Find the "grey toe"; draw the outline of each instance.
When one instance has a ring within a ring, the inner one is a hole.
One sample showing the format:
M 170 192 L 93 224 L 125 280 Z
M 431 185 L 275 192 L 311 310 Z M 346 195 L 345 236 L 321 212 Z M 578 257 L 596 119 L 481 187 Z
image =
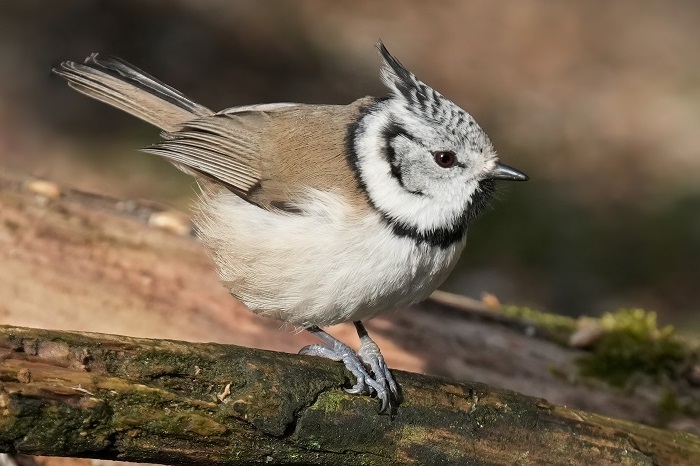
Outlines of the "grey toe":
M 358 321 L 355 324 L 362 343 L 359 352 L 355 353 L 351 348 L 316 326 L 312 326 L 305 328 L 323 341 L 326 345 L 316 344 L 308 345 L 300 350 L 301 354 L 323 357 L 336 361 L 342 361 L 347 369 L 356 377 L 356 382 L 352 387 L 344 389 L 347 393 L 356 394 L 375 394 L 381 403 L 379 413 L 394 413 L 396 407 L 401 400 L 399 388 L 385 362 L 378 347 L 368 335 L 362 323 Z

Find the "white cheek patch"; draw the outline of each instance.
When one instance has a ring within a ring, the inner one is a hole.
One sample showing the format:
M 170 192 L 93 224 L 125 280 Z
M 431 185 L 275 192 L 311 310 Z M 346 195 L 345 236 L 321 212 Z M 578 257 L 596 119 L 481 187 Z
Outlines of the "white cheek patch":
M 394 153 L 409 154 L 404 158 L 396 157 L 391 161 L 393 166 L 392 175 L 404 188 L 411 193 L 419 195 L 426 194 L 428 179 L 423 175 L 427 160 L 430 154 L 416 142 L 403 137 L 398 137 L 393 140 L 392 147 Z
M 384 215 L 403 224 L 414 226 L 421 232 L 428 232 L 453 225 L 463 214 L 473 194 L 478 188 L 478 183 L 451 183 L 447 179 L 444 188 L 445 196 L 437 200 L 431 196 L 413 194 L 408 186 L 404 187 L 391 172 L 391 165 L 382 152 L 385 143 L 382 129 L 390 123 L 388 112 L 378 112 L 366 116 L 361 126 L 359 135 L 355 141 L 355 146 L 359 175 L 370 199 L 375 207 Z M 420 177 L 420 173 L 415 173 L 412 177 L 416 180 Z M 420 188 L 420 183 L 414 181 L 415 186 Z M 396 105 L 399 111 L 408 112 Z M 412 170 L 402 167 L 405 173 Z M 406 116 L 412 118 L 412 114 Z

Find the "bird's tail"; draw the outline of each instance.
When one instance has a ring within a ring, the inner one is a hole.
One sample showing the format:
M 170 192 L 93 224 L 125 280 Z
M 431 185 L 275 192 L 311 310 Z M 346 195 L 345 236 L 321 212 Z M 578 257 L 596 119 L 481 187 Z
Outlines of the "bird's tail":
M 116 57 L 102 57 L 97 54 L 91 54 L 83 64 L 70 61 L 64 62 L 52 70 L 67 80 L 70 87 L 88 96 L 106 103 L 131 114 L 167 132 L 177 131 L 184 122 L 214 114 L 211 110 L 190 100 L 181 93 L 128 63 Z

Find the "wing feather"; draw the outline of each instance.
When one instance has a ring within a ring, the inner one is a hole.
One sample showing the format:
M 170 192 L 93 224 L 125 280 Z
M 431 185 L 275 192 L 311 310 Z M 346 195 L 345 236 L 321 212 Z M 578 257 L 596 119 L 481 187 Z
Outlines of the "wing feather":
M 239 195 L 247 195 L 260 181 L 262 177 L 261 160 L 259 156 L 260 140 L 267 119 L 265 114 L 259 112 L 242 116 L 220 114 L 189 121 L 183 124 L 180 130 L 164 134 L 164 140 L 144 151 L 162 156 L 174 162 L 197 170 L 222 183 Z

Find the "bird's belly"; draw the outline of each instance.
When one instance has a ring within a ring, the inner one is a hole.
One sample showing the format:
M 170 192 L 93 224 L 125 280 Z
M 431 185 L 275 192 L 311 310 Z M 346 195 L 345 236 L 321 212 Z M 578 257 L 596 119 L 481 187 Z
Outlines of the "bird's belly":
M 413 239 L 396 236 L 378 214 L 348 215 L 339 204 L 329 215 L 282 214 L 267 212 L 249 204 L 236 203 L 227 210 L 218 209 L 206 213 L 207 217 L 197 223 L 203 241 L 211 249 L 222 280 L 230 292 L 254 312 L 298 325 L 329 325 L 368 318 L 424 299 L 442 283 L 454 266 L 465 242 L 444 248 L 416 243 Z M 235 217 L 235 222 L 221 220 Z
M 294 287 L 304 291 L 305 299 L 285 309 L 280 316 L 283 320 L 304 324 L 329 325 L 342 322 L 366 319 L 381 313 L 402 307 L 425 299 L 443 282 L 452 267 L 457 254 L 451 251 L 435 249 L 417 245 L 410 239 L 389 237 L 377 243 L 372 242 L 372 237 L 366 237 L 354 244 L 346 244 L 345 248 L 326 258 L 323 264 L 309 263 L 308 268 L 317 270 L 300 276 Z

